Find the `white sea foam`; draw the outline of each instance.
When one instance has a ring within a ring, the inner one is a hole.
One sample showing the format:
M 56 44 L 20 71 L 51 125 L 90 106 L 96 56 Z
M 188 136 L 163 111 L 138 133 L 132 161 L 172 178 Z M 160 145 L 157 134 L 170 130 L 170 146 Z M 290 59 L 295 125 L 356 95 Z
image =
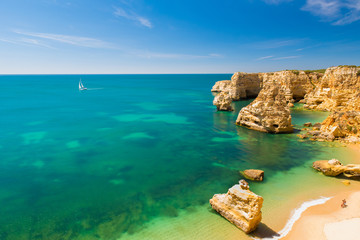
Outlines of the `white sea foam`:
M 264 240 L 275 240 L 280 239 L 286 236 L 291 230 L 295 222 L 300 218 L 302 213 L 307 209 L 312 206 L 324 204 L 326 202 L 332 198 L 330 197 L 321 197 L 321 198 L 313 200 L 312 200 L 302 203 L 302 205 L 298 208 L 294 210 L 292 215 L 290 219 L 287 222 L 284 228 L 278 232 L 278 235 L 271 238 L 261 238 Z M 258 238 L 252 238 L 255 239 L 260 239 Z

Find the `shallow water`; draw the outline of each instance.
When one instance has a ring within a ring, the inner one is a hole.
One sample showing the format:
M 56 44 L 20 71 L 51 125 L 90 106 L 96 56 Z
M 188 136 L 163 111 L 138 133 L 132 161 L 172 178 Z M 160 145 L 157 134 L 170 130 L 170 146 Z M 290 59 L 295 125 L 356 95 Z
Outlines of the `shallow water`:
M 208 209 L 208 201 L 214 193 L 225 192 L 241 178 L 238 171 L 247 168 L 261 168 L 267 173 L 264 183 L 251 183 L 251 189 L 265 198 L 264 208 L 270 210 L 280 203 L 272 199 L 276 191 L 276 198 L 286 201 L 288 192 L 295 193 L 294 185 L 288 184 L 289 175 L 310 175 L 315 173 L 307 168 L 309 161 L 343 156 L 344 149 L 337 144 L 320 143 L 300 140 L 295 134 L 272 135 L 253 131 L 233 125 L 238 112 L 217 112 L 212 103 L 211 87 L 217 80 L 230 79 L 231 75 L 100 75 L 81 76 L 83 83 L 89 90 L 78 92 L 77 86 L 80 75 L 0 76 L 0 132 L 0 205 L 0 239 L 114 239 L 141 238 L 144 225 L 149 232 L 153 222 L 170 222 L 197 211 L 213 216 L 214 226 L 228 223 Z M 302 124 L 309 121 L 315 123 L 325 119 L 328 113 L 297 110 L 292 113 L 294 126 L 300 129 Z M 183 228 L 174 228 L 175 236 L 181 236 L 184 228 L 193 229 L 183 221 Z M 252 101 L 241 101 L 234 104 L 237 111 Z M 208 239 L 214 237 L 210 232 Z

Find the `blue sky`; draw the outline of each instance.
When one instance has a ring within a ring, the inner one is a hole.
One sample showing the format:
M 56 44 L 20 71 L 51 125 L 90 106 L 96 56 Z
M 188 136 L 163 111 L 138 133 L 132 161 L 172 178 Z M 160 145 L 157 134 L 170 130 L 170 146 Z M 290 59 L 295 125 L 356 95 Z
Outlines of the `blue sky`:
M 231 73 L 236 71 L 255 72 L 291 69 L 315 69 L 344 64 L 360 65 L 360 0 L 206 0 L 26 0 L 1 0 L 0 5 L 0 74 L 73 73 L 77 74 L 112 73 Z

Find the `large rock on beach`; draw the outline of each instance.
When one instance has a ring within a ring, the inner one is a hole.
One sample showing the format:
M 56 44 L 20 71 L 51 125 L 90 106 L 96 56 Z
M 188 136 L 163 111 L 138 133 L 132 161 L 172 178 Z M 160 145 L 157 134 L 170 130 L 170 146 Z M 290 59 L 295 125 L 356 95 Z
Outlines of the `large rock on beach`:
M 288 133 L 293 132 L 293 128 L 291 122 L 290 108 L 287 104 L 285 96 L 285 91 L 280 85 L 275 83 L 273 84 L 267 83 L 263 88 L 256 99 L 251 103 L 247 106 L 241 109 L 237 118 L 236 123 L 238 125 L 244 126 L 257 131 L 272 133 Z
M 331 159 L 333 160 L 321 160 L 313 162 L 313 168 L 317 170 L 322 172 L 324 175 L 329 176 L 336 176 L 344 172 L 344 168 L 343 164 L 339 161 L 335 159 Z
M 337 176 L 343 173 L 345 177 L 359 177 L 360 175 L 360 165 L 358 164 L 353 164 L 343 165 L 339 160 L 335 159 L 330 159 L 332 160 L 321 160 L 313 162 L 313 168 L 317 170 L 322 172 L 324 175 L 329 176 Z
M 226 194 L 215 194 L 211 200 L 210 198 L 210 203 L 213 209 L 214 209 L 229 221 L 242 230 L 246 233 L 250 233 L 251 231 L 255 230 L 257 226 L 260 222 L 262 218 L 262 214 L 261 210 L 263 202 L 263 198 L 250 191 L 247 182 L 242 180 L 237 184 L 230 188 Z

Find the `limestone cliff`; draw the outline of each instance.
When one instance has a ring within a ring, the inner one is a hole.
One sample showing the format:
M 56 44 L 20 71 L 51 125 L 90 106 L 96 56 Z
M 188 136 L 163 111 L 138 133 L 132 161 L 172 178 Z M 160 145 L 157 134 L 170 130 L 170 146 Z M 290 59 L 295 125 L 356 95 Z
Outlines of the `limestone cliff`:
M 303 71 L 296 71 L 288 70 L 284 71 L 265 73 L 252 73 L 236 72 L 232 77 L 230 82 L 225 80 L 216 82 L 211 91 L 214 92 L 222 92 L 224 96 L 222 98 L 226 95 L 230 96 L 231 101 L 237 101 L 241 99 L 253 98 L 257 97 L 263 86 L 267 83 L 279 83 L 285 91 L 286 100 L 290 103 L 301 99 L 314 88 L 314 86 L 322 75 L 321 73 L 306 73 Z M 213 103 L 218 107 L 218 101 Z
M 340 66 L 338 67 L 331 67 L 326 70 L 324 75 L 316 86 L 316 88 L 305 96 L 305 103 L 304 107 L 310 109 L 322 110 L 329 111 L 337 111 L 345 109 L 350 105 L 351 105 L 353 101 L 359 97 L 360 91 L 360 77 L 359 73 L 360 69 L 359 67 Z M 354 109 L 347 109 L 350 110 L 356 110 Z
M 286 133 L 293 132 L 293 128 L 291 124 L 291 120 L 290 109 L 287 104 L 285 92 L 284 88 L 279 84 L 275 82 L 270 82 L 268 81 L 263 88 L 256 99 L 251 103 L 247 106 L 241 109 L 235 124 L 239 125 L 244 126 L 254 130 L 265 132 L 274 133 Z
M 307 94 L 304 99 L 305 103 L 304 107 L 310 109 L 330 111 L 334 112 L 326 118 L 321 125 L 320 132 L 319 134 L 314 135 L 314 139 L 321 140 L 323 139 L 332 141 L 333 140 L 343 140 L 349 142 L 360 142 L 360 132 L 357 131 L 360 130 L 360 68 L 353 66 L 340 66 L 328 68 L 314 90 Z
M 231 83 L 229 89 L 229 96 L 230 96 L 232 100 L 236 101 L 242 99 L 250 98 L 254 98 L 257 96 L 261 89 L 262 85 L 262 74 L 256 73 L 251 73 L 237 72 L 232 76 L 231 81 Z
M 216 95 L 213 101 L 213 105 L 215 105 L 216 106 L 218 111 L 233 111 L 233 109 L 231 105 L 232 101 L 232 100 L 229 95 L 225 92 L 220 92 L 220 93 Z
M 230 188 L 226 194 L 215 194 L 210 201 L 211 206 L 224 217 L 236 226 L 245 232 L 248 233 L 256 229 L 262 218 L 261 210 L 263 202 L 263 198 L 250 191 L 247 182 L 242 180 L 237 184 Z
M 213 104 L 216 105 L 218 110 L 225 111 L 229 111 L 234 110 L 229 107 L 232 101 L 236 101 L 242 99 L 249 98 L 257 96 L 261 89 L 262 79 L 259 78 L 259 74 L 255 73 L 253 74 L 249 74 L 240 72 L 236 72 L 232 77 L 231 80 L 224 80 L 216 82 L 211 91 L 214 92 L 220 92 L 220 94 L 217 94 L 214 99 Z
M 335 140 L 339 139 L 347 141 L 360 142 L 360 122 L 359 118 L 360 110 L 360 67 L 352 66 L 340 66 L 338 67 L 330 67 L 324 73 L 291 70 L 266 73 L 248 73 L 238 72 L 233 75 L 230 81 L 220 81 L 216 83 L 212 90 L 221 93 L 215 96 L 214 103 L 218 110 L 232 111 L 231 102 L 245 98 L 257 97 L 252 103 L 241 110 L 236 123 L 259 131 L 275 133 L 286 132 L 292 132 L 290 113 L 284 102 L 289 106 L 293 106 L 292 102 L 299 101 L 305 103 L 304 107 L 310 109 L 328 111 L 334 112 L 321 124 L 319 131 L 308 132 L 314 136 L 310 139 L 327 140 Z
M 314 86 L 314 82 L 318 82 L 318 79 L 323 75 L 320 73 L 312 73 L 308 74 L 303 71 L 287 70 L 288 71 L 283 71 L 267 73 L 262 73 L 263 77 L 263 85 L 268 84 L 278 83 L 285 90 L 285 94 L 287 102 L 291 102 L 298 101 L 304 98 L 304 96 L 312 90 Z
M 212 87 L 211 91 L 214 92 L 228 92 L 231 82 L 230 80 L 224 80 L 216 82 L 214 86 Z
M 314 135 L 314 139 L 320 140 L 322 139 L 330 141 L 337 140 L 342 140 L 348 142 L 360 142 L 360 111 L 348 111 L 340 112 L 336 111 L 331 114 L 322 122 L 320 130 L 318 134 L 314 134 L 310 131 L 310 135 Z

